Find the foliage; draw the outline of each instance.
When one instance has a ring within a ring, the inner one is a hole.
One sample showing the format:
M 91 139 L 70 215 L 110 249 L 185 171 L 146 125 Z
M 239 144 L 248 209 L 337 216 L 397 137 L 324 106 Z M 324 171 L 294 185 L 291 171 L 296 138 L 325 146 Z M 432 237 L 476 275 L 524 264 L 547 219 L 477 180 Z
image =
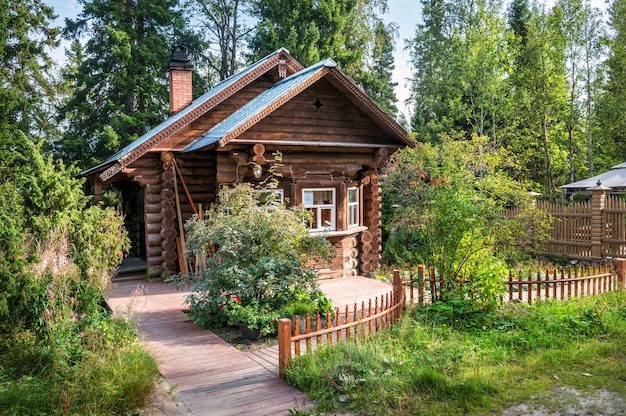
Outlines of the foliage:
M 116 267 L 128 245 L 121 216 L 113 210 L 88 205 L 89 200 L 82 192 L 82 181 L 72 177 L 74 170 L 41 154 L 40 146 L 30 141 L 20 130 L 13 136 L 0 136 L 1 153 L 14 156 L 6 160 L 17 162 L 0 174 L 0 409 L 2 414 L 125 414 L 142 406 L 158 374 L 155 362 L 138 344 L 135 330 L 128 322 L 112 318 L 103 305 L 112 270 Z
M 209 0 L 185 0 L 186 10 L 191 20 L 197 19 L 199 28 L 196 38 L 203 39 L 207 46 L 198 63 L 205 63 L 211 72 L 217 74 L 217 80 L 222 81 L 235 73 L 238 66 L 239 51 L 249 31 L 243 23 L 248 14 L 248 0 L 231 0 L 227 1 Z M 207 74 L 209 78 L 213 74 Z
M 290 318 L 297 316 L 303 317 L 307 315 L 314 316 L 318 313 L 324 317 L 329 315 L 334 319 L 335 311 L 332 302 L 322 291 L 316 291 L 312 293 L 297 293 L 294 300 L 293 300 L 286 305 L 283 310 L 285 317 Z
M 625 307 L 626 293 L 622 291 L 591 298 L 539 303 L 534 305 L 508 304 L 499 311 L 465 316 L 441 316 L 436 308 L 413 307 L 399 325 L 368 339 L 361 339 L 318 349 L 315 354 L 308 354 L 294 360 L 287 370 L 287 380 L 317 403 L 315 411 L 380 415 L 501 414 L 503 410 L 518 402 L 530 402 L 553 387 L 565 385 L 594 390 L 602 388 L 624 394 L 625 388 L 619 378 L 623 372 L 625 355 L 622 345 L 626 339 Z M 594 375 L 585 378 L 582 373 Z
M 352 77 L 379 105 L 395 116 L 397 111 L 391 76 L 394 66 L 393 50 L 397 29 L 395 24 L 385 25 L 381 17 L 387 10 L 387 0 L 353 0 L 345 1 L 323 0 L 316 2 L 305 0 L 252 1 L 251 14 L 260 18 L 248 44 L 253 60 L 258 59 L 281 47 L 285 47 L 293 57 L 306 66 L 314 64 L 325 58 L 333 58 L 345 73 Z
M 612 154 L 613 158 L 609 157 L 607 167 L 613 164 L 623 162 L 626 149 L 624 142 L 624 131 L 626 131 L 626 121 L 624 117 L 626 110 L 626 78 L 626 0 L 617 0 L 611 3 L 609 10 L 609 20 L 610 26 L 609 33 L 603 40 L 609 49 L 609 54 L 600 73 L 606 78 L 598 98 L 598 123 L 600 130 L 600 141 L 594 148 L 595 152 Z M 596 154 L 596 160 L 605 158 L 600 159 Z
M 471 140 L 453 140 L 444 137 L 441 145 L 422 145 L 417 150 L 409 149 L 396 153 L 383 184 L 383 224 L 389 236 L 384 248 L 383 261 L 403 265 L 422 263 L 435 267 L 442 281 L 441 300 L 470 298 L 470 303 L 479 308 L 493 308 L 503 287 L 500 283 L 507 273 L 507 265 L 496 257 L 515 263 L 526 258 L 545 240 L 547 223 L 544 216 L 534 210 L 527 192 L 520 183 L 509 178 L 506 172 L 507 152 L 490 147 L 488 137 L 475 137 Z M 501 210 L 512 206 L 526 207 L 518 218 L 510 220 L 501 216 Z
M 257 200 L 259 191 L 249 184 L 240 184 L 230 188 L 222 188 L 219 198 L 221 205 L 209 211 L 206 219 L 193 218 L 185 225 L 188 233 L 187 247 L 191 255 L 203 255 L 215 244 L 215 254 L 208 258 L 206 267 L 200 276 L 186 275 L 173 278 L 179 284 L 189 286 L 193 293 L 188 297 L 192 318 L 196 323 L 206 326 L 222 326 L 228 321 L 222 309 L 234 296 L 240 299 L 243 307 L 252 305 L 264 313 L 279 311 L 300 293 L 311 293 L 316 290 L 316 272 L 306 263 L 317 256 L 329 261 L 333 249 L 324 237 L 311 237 L 304 223 L 309 213 L 301 208 L 289 208 L 273 206 L 270 200 L 269 205 L 259 206 Z
M 183 26 L 177 0 L 137 1 L 130 4 L 107 0 L 80 0 L 83 10 L 76 20 L 67 21 L 64 36 L 71 40 L 86 38 L 83 58 L 75 74 L 70 74 L 73 94 L 59 113 L 59 118 L 67 127 L 61 146 L 60 153 L 65 160 L 76 162 L 84 168 L 98 163 L 134 140 L 164 119 L 168 112 L 167 97 L 167 86 L 164 80 L 173 42 L 172 35 L 183 31 Z
M 97 276 L 86 272 L 73 262 L 71 242 L 68 233 L 52 230 L 47 240 L 38 246 L 37 255 L 20 275 L 25 280 L 20 288 L 29 304 L 12 310 L 12 327 L 3 326 L 3 340 L 0 345 L 0 407 L 9 414 L 125 414 L 143 405 L 158 376 L 156 361 L 138 344 L 136 331 L 132 323 L 112 316 L 102 305 L 109 282 L 109 275 L 99 268 Z M 86 248 L 93 248 L 97 251 L 97 244 Z
M 18 2 L 10 0 L 2 0 L 0 4 L 3 14 L 0 20 L 0 100 L 0 133 L 2 145 L 0 149 L 4 150 L 5 141 L 10 137 L 14 138 L 21 133 L 29 136 L 46 137 L 52 128 L 49 122 L 51 115 L 48 111 L 50 101 L 54 99 L 55 91 L 54 84 L 48 75 L 54 64 L 46 52 L 46 48 L 57 47 L 59 30 L 51 27 L 54 16 L 52 8 L 40 0 L 25 0 Z M 1 160 L 8 162 L 13 158 Z M 9 162 L 4 166 L 13 166 Z
M 275 333 L 277 329 L 277 323 L 281 316 L 280 312 L 273 310 L 267 305 L 260 306 L 258 299 L 251 299 L 247 305 L 243 305 L 241 299 L 232 295 L 221 310 L 226 319 L 227 324 L 235 327 L 240 324 L 244 324 L 250 329 L 260 329 L 263 336 Z

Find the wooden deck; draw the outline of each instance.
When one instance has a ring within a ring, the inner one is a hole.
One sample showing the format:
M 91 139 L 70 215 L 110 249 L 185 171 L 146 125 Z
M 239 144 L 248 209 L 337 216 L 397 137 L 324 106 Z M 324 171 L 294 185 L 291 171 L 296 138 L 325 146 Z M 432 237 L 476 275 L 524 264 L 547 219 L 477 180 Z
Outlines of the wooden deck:
M 304 394 L 290 386 L 278 377 L 278 359 L 277 346 L 246 353 L 239 351 L 211 332 L 193 324 L 183 312 L 186 292 L 177 291 L 169 284 L 140 281 L 123 281 L 116 284 L 109 297 L 109 306 L 120 314 L 130 311 L 138 318 L 139 330 L 142 335 L 142 341 L 152 352 L 156 358 L 162 375 L 171 386 L 176 386 L 176 393 L 187 407 L 189 415 L 209 415 L 216 416 L 239 415 L 286 415 L 289 409 L 300 409 L 312 406 L 311 402 Z M 320 281 L 320 287 L 333 301 L 336 306 L 352 305 L 389 292 L 392 284 L 361 277 Z

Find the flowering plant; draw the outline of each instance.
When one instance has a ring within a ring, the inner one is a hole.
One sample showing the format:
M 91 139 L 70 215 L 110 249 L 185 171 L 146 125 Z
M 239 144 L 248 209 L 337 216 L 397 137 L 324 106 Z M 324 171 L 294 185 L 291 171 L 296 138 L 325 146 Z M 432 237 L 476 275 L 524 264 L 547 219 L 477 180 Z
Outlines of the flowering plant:
M 231 295 L 230 299 L 226 303 L 221 310 L 226 318 L 228 325 L 232 326 L 236 326 L 240 324 L 245 324 L 251 329 L 260 329 L 263 336 L 268 335 L 276 332 L 277 328 L 277 322 L 280 317 L 280 313 L 265 305 L 261 306 L 257 299 L 252 299 L 248 304 L 244 306 L 241 299 L 235 295 Z

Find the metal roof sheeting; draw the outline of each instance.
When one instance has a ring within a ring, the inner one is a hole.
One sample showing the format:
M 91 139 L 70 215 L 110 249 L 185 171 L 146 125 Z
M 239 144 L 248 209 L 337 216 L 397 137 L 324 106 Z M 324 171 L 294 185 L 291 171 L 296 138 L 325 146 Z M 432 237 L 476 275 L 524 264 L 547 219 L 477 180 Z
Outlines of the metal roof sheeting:
M 324 68 L 330 67 L 334 68 L 338 65 L 331 59 L 327 59 L 298 72 L 297 72 L 275 84 L 267 90 L 260 94 L 238 110 L 192 142 L 184 149 L 184 152 L 189 152 L 201 149 L 217 142 L 262 112 L 278 100 L 308 80 Z
M 626 162 L 613 166 L 610 170 L 599 175 L 579 181 L 564 185 L 560 187 L 570 193 L 582 192 L 587 190 L 590 188 L 598 186 L 598 181 L 602 186 L 612 188 L 613 192 L 618 191 L 626 190 Z
M 169 117 L 146 133 L 135 140 L 100 164 L 85 171 L 80 174 L 82 176 L 87 175 L 103 167 L 114 163 L 121 160 L 125 156 L 162 131 L 175 123 L 227 88 L 274 56 L 282 52 L 288 53 L 286 49 L 280 48 L 240 72 L 229 77 L 216 85 L 179 112 Z

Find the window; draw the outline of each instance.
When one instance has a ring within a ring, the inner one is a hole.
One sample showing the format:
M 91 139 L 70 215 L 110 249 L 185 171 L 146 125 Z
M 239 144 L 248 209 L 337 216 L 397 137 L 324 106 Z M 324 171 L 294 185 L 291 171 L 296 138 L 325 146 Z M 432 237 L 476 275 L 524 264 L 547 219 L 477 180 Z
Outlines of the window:
M 312 212 L 312 219 L 309 225 L 311 230 L 322 231 L 334 231 L 336 228 L 336 219 L 335 188 L 322 188 L 320 189 L 303 189 L 303 200 L 304 206 Z
M 348 188 L 348 201 L 347 205 L 348 213 L 348 227 L 353 227 L 359 225 L 359 188 Z

